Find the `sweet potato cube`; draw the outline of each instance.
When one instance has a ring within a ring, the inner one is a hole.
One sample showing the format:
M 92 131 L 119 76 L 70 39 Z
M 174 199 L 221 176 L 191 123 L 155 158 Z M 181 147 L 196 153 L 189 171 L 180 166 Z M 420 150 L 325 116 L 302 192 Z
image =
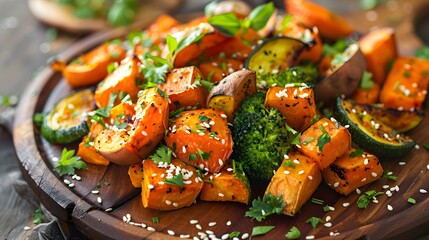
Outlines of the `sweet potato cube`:
M 337 192 L 344 195 L 347 195 L 354 191 L 358 188 L 375 181 L 383 176 L 383 169 L 377 157 L 365 152 L 358 154 L 355 149 L 351 149 L 344 154 L 333 163 L 329 167 L 322 171 L 322 175 L 326 183 Z
M 311 196 L 320 184 L 322 180 L 319 167 L 317 165 L 312 159 L 298 152 L 289 152 L 288 158 L 284 159 L 281 165 L 272 178 L 265 192 L 266 196 L 269 192 L 272 195 L 277 196 L 281 195 L 283 200 L 286 204 L 283 210 L 284 214 L 292 216 L 296 214 L 299 210 Z
M 189 67 L 179 68 L 171 71 L 166 77 L 166 81 L 164 84 L 160 84 L 158 87 L 168 95 L 170 100 L 169 109 L 174 110 L 181 107 L 205 107 L 206 99 L 208 94 L 207 89 L 202 86 L 197 80 L 202 78 L 202 74 L 194 65 Z
M 142 197 L 143 207 L 160 210 L 173 210 L 189 206 L 193 203 L 202 189 L 203 183 L 199 178 L 194 167 L 187 165 L 181 161 L 176 159 L 171 159 L 171 164 L 163 163 L 156 164 L 153 160 L 149 159 L 143 160 L 143 168 Z
M 355 91 L 351 97 L 357 104 L 373 104 L 377 103 L 379 94 L 380 92 L 380 86 L 378 83 L 374 83 L 372 87 L 369 89 L 364 89 L 360 88 Z
M 143 180 L 143 163 L 136 163 L 138 164 L 130 165 L 129 167 L 128 174 L 130 178 L 132 185 L 136 188 L 141 188 Z
M 213 173 L 219 172 L 229 158 L 232 153 L 233 142 L 230 129 L 229 129 L 226 116 L 222 111 L 209 109 L 200 109 L 196 110 L 185 111 L 170 124 L 170 130 L 165 139 L 167 145 L 175 154 L 177 158 L 189 164 Z
M 265 106 L 278 109 L 286 119 L 287 124 L 293 128 L 298 131 L 302 131 L 306 129 L 311 123 L 311 121 L 316 114 L 316 106 L 314 98 L 314 94 L 313 89 L 304 87 L 270 87 L 267 93 L 265 101 Z
M 346 128 L 325 118 L 322 118 L 302 133 L 300 140 L 300 146 L 299 150 L 316 161 L 322 170 L 326 168 L 339 157 L 349 150 L 351 146 L 351 136 Z
M 87 138 L 83 138 L 85 139 L 79 144 L 77 154 L 79 156 L 86 162 L 91 164 L 100 165 L 106 166 L 110 164 L 110 161 L 106 158 L 99 154 L 93 146 L 87 144 Z
M 204 184 L 200 195 L 200 199 L 206 201 L 229 201 L 240 202 L 246 204 L 248 204 L 250 196 L 250 184 L 248 179 L 241 167 L 233 167 L 232 164 L 227 164 L 220 172 L 216 174 L 210 173 L 204 176 Z
M 373 74 L 372 79 L 381 86 L 386 78 L 386 70 L 389 63 L 394 60 L 397 56 L 397 51 L 395 37 L 394 33 L 394 29 L 390 28 L 382 28 L 373 30 L 368 33 L 362 37 L 359 41 L 359 46 L 361 50 L 365 57 L 367 64 L 367 70 Z
M 421 109 L 423 103 L 426 97 L 429 83 L 429 60 L 426 60 L 413 57 L 398 57 L 395 61 L 380 92 L 380 102 L 391 108 L 407 110 L 415 109 Z

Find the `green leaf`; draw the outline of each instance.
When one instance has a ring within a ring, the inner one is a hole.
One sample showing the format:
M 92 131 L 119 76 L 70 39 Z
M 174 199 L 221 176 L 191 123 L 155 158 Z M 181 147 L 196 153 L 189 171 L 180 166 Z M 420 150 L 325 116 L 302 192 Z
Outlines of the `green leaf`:
M 162 97 L 167 98 L 168 98 L 168 95 L 163 91 L 159 88 L 157 88 L 157 91 Z
M 293 226 L 285 236 L 288 239 L 296 239 L 300 238 L 301 234 L 298 228 L 294 226 Z
M 373 87 L 374 83 L 372 76 L 373 74 L 369 72 L 365 71 L 364 72 L 362 76 L 360 84 L 360 88 L 365 90 L 369 90 Z
M 196 30 L 192 32 L 181 40 L 178 43 L 175 54 L 176 54 L 191 44 L 199 42 L 207 33 L 208 32 L 201 32 L 203 31 L 199 28 L 196 29 Z
M 169 69 L 169 65 L 164 64 L 160 65 L 161 64 L 156 64 L 156 65 L 147 61 L 146 60 L 147 65 L 143 68 L 142 67 L 141 72 L 147 82 L 148 83 L 161 84 L 165 83 L 165 76 Z M 147 57 L 150 58 L 152 57 Z
M 371 190 L 366 192 L 364 192 L 366 193 L 360 196 L 357 202 L 359 208 L 366 208 L 368 206 L 369 202 L 376 198 L 379 195 L 384 194 L 384 192 L 376 192 L 375 190 Z
M 33 216 L 33 223 L 37 225 L 38 224 L 42 223 L 43 221 L 43 213 L 41 209 L 42 208 L 38 208 L 34 211 Z
M 198 153 L 202 160 L 207 160 L 209 159 L 211 154 L 209 152 L 205 152 L 198 148 L 197 149 Z
M 295 164 L 291 161 L 289 160 L 285 160 L 283 165 L 281 166 L 285 166 L 290 167 L 294 169 L 296 168 Z
M 129 1 L 115 1 L 115 2 L 109 10 L 107 15 L 107 19 L 111 25 L 116 26 L 123 26 L 130 25 L 133 21 L 135 17 L 136 9 L 135 4 L 136 4 L 135 0 L 131 0 L 133 1 L 127 0 Z
M 267 217 L 274 214 L 281 214 L 283 209 L 286 205 L 286 203 L 282 201 L 282 197 L 281 195 L 277 196 L 274 196 L 269 193 L 262 198 L 262 200 L 259 196 L 258 199 L 254 199 L 252 202 L 252 207 L 248 208 L 250 209 L 245 214 L 246 217 L 251 217 L 252 219 L 256 219 L 259 223 L 260 222 Z
M 389 174 L 389 173 L 388 171 L 384 171 L 383 176 L 383 177 L 388 179 L 392 181 L 396 181 L 397 180 L 397 176 L 396 176 Z
M 359 156 L 363 154 L 363 150 L 359 148 L 349 154 L 349 157 L 352 158 Z
M 407 200 L 408 203 L 415 205 L 416 204 L 416 200 L 413 198 L 409 197 Z
M 316 217 L 312 217 L 310 218 L 305 222 L 308 223 L 313 227 L 311 228 L 315 228 L 321 223 L 323 223 L 323 220 L 320 218 Z
M 210 120 L 210 118 L 204 115 L 201 115 L 200 113 L 199 118 L 200 122 L 206 122 Z
M 308 137 L 307 139 L 302 142 L 302 144 L 306 145 L 311 142 L 316 138 L 312 137 Z
M 146 53 L 144 57 L 146 58 L 144 59 L 150 59 L 154 61 L 155 63 L 158 63 L 162 65 L 160 66 L 165 65 L 170 66 L 170 62 L 166 59 L 156 56 Z M 155 64 L 157 65 L 159 64 Z
M 197 160 L 198 158 L 197 154 L 193 153 L 192 153 L 188 156 L 188 160 Z
M 178 186 L 183 187 L 184 185 L 183 179 L 183 175 L 180 171 L 180 173 L 176 175 L 171 178 L 166 179 L 165 182 L 169 184 Z
M 429 144 L 422 144 L 423 147 L 428 151 L 429 151 Z
M 254 227 L 253 227 L 251 235 L 252 237 L 255 236 L 264 235 L 271 231 L 276 227 L 274 226 L 256 226 Z
M 159 223 L 159 218 L 155 216 L 155 217 L 152 218 L 152 223 Z
M 117 63 L 113 62 L 111 63 L 107 66 L 107 70 L 108 74 L 112 73 L 116 68 L 116 64 Z
M 213 15 L 213 13 L 217 6 L 218 2 L 219 1 L 211 1 L 210 3 L 205 6 L 204 10 L 205 16 L 209 17 Z
M 223 13 L 225 14 L 221 14 L 212 16 L 208 19 L 208 23 L 210 24 L 222 34 L 226 36 L 231 37 L 235 36 L 238 31 L 240 30 L 242 25 L 241 22 L 234 14 L 230 13 Z
M 55 162 L 55 165 L 54 170 L 58 172 L 60 176 L 61 176 L 65 174 L 71 175 L 75 174 L 75 170 L 78 169 L 87 168 L 87 166 L 85 162 L 81 161 L 79 156 L 74 156 L 75 152 L 73 149 L 69 151 L 65 148 L 63 148 L 59 161 Z
M 311 198 L 311 202 L 315 204 L 322 205 L 323 205 L 324 201 L 320 199 L 315 198 Z
M 348 46 L 351 42 L 346 40 L 342 38 L 342 39 L 337 40 L 333 45 L 325 44 L 323 46 L 323 51 L 322 55 L 326 57 L 329 56 L 333 56 L 336 54 L 344 52 L 344 51 Z
M 229 234 L 229 238 L 232 239 L 237 237 L 241 234 L 240 233 L 239 231 L 234 231 Z
M 329 135 L 323 127 L 322 125 L 319 125 L 319 127 L 322 131 L 323 132 L 318 138 L 317 145 L 316 143 L 317 147 L 318 145 L 319 151 L 322 151 L 325 144 L 329 143 L 331 139 L 330 135 Z
M 177 40 L 173 37 L 171 35 L 167 35 L 166 37 L 166 41 L 169 52 L 168 56 L 167 57 L 171 62 L 173 58 L 173 56 L 174 52 L 175 53 L 178 46 Z
M 418 58 L 425 59 L 429 59 L 429 46 L 424 46 L 420 48 L 415 51 L 415 56 Z
M 173 153 L 171 149 L 164 145 L 160 145 L 155 152 L 156 153 L 148 157 L 151 158 L 157 164 L 162 163 L 160 162 L 170 164 L 171 162 L 172 153 Z
M 273 2 L 271 2 L 258 6 L 251 11 L 248 17 L 250 21 L 250 28 L 254 29 L 255 30 L 259 30 L 263 28 L 266 24 L 272 15 L 275 9 Z
M 33 121 L 37 127 L 39 127 L 43 124 L 44 118 L 44 114 L 42 113 L 35 113 L 33 117 Z

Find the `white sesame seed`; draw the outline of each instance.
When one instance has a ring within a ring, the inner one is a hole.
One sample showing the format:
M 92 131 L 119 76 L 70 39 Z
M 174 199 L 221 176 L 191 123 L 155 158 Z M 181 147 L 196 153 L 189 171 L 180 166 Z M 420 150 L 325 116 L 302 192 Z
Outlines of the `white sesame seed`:
M 387 205 L 387 209 L 390 211 L 394 210 L 392 209 L 394 208 L 390 205 Z
M 339 182 L 335 182 L 333 186 L 335 187 L 335 188 L 339 186 Z
M 155 228 L 151 227 L 147 227 L 147 230 L 150 231 L 155 231 Z
M 219 165 L 223 165 L 223 160 L 221 159 L 218 160 L 219 164 Z
M 226 225 L 229 226 L 232 224 L 231 221 L 227 221 Z
M 308 178 L 309 180 L 313 180 L 313 177 L 310 175 L 308 175 Z
M 328 222 L 329 223 L 325 223 L 324 226 L 330 228 L 328 227 L 332 227 L 332 223 Z
M 222 234 L 221 239 L 225 240 L 229 238 L 229 234 L 228 233 L 223 235 Z
M 187 239 L 191 237 L 190 236 L 189 234 L 181 234 L 179 237 L 183 239 Z
M 368 165 L 369 161 L 369 159 L 365 159 L 364 161 L 364 165 Z
M 284 156 L 284 159 L 289 159 L 289 157 L 286 153 Z
M 209 235 L 213 235 L 214 233 L 214 232 L 210 230 L 206 230 L 206 233 Z
M 348 125 L 343 126 L 347 129 L 351 126 L 349 125 Z
M 182 152 L 185 153 L 186 153 L 186 147 L 184 145 L 182 148 Z
M 99 192 L 99 190 L 92 190 L 91 193 L 94 194 L 98 194 Z
M 150 190 L 156 188 L 151 184 L 149 184 L 148 187 Z
M 250 236 L 249 235 L 248 233 L 243 233 L 242 237 L 240 238 L 242 239 L 246 239 Z
M 220 115 L 221 117 L 226 119 L 227 117 L 227 115 L 223 113 Z
M 415 146 L 415 149 L 420 149 L 420 147 L 417 143 Z
M 173 205 L 175 207 L 179 207 L 179 204 L 176 202 L 174 202 Z
M 398 164 L 401 166 L 406 165 L 406 162 L 399 162 Z
M 386 193 L 387 196 L 390 197 L 393 195 L 391 191 L 389 190 L 387 190 Z
M 69 185 L 71 183 L 68 179 L 64 179 L 63 182 L 67 185 Z
M 176 235 L 174 234 L 176 233 L 172 230 L 167 230 L 167 233 L 172 236 Z
M 97 197 L 97 202 L 101 204 L 102 202 L 102 198 L 101 197 Z
M 224 194 L 222 193 L 218 193 L 219 198 L 220 197 L 224 197 Z
M 383 185 L 383 189 L 388 189 L 389 187 L 389 185 Z
M 332 218 L 328 215 L 325 219 L 326 222 L 329 222 L 331 219 Z
M 306 235 L 306 240 L 311 240 L 315 239 L 315 236 L 313 235 L 308 235 L 307 237 Z
M 169 200 L 165 200 L 165 202 L 167 205 L 171 205 L 173 203 Z
M 344 204 L 343 202 L 343 207 L 347 207 L 351 204 L 347 202 L 346 202 Z
M 200 224 L 196 224 L 196 228 L 200 230 L 202 229 L 201 225 Z
M 148 136 L 148 133 L 145 131 L 143 131 L 141 132 L 143 136 Z
M 56 162 L 60 160 L 56 157 L 54 157 L 53 156 L 52 161 Z
M 197 224 L 198 222 L 198 220 L 190 220 L 190 224 Z
M 193 239 L 194 240 L 200 240 L 198 237 L 194 236 Z
M 72 188 L 76 185 L 73 183 L 72 183 L 67 186 L 71 188 Z
M 109 208 L 105 209 L 105 212 L 109 212 L 113 211 L 113 208 Z
M 297 173 L 300 175 L 304 174 L 304 170 L 302 170 Z
M 221 142 L 224 146 L 225 143 L 225 139 L 222 139 Z
M 423 194 L 426 194 L 427 192 L 428 191 L 424 189 L 420 189 L 419 192 Z
M 363 182 L 367 181 L 366 180 L 366 178 L 364 178 L 360 181 Z
M 331 211 L 335 211 L 335 208 L 331 206 L 328 206 L 329 210 Z
M 285 176 L 286 175 L 290 174 L 290 171 L 286 170 L 284 172 Z
M 377 173 L 373 172 L 370 174 L 374 177 L 377 177 L 378 176 Z
M 426 167 L 429 171 L 429 163 Z
M 26 231 L 31 230 L 31 228 L 27 226 L 25 226 L 24 229 Z
M 212 227 L 216 225 L 218 223 L 214 222 L 211 222 L 207 225 L 211 227 Z
M 293 162 L 296 164 L 300 164 L 300 161 L 298 159 L 294 159 Z
M 126 222 L 127 222 L 127 217 L 125 216 L 123 216 L 123 221 Z

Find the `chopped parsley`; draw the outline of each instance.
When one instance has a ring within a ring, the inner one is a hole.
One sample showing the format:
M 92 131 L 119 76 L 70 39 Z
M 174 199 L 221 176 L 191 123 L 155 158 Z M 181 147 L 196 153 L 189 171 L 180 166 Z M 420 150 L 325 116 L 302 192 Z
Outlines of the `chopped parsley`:
M 255 236 L 264 235 L 271 231 L 276 227 L 274 226 L 256 226 L 254 227 L 253 227 L 251 235 L 252 237 Z
M 33 223 L 37 225 L 38 224 L 42 223 L 43 221 L 43 213 L 41 209 L 42 208 L 37 208 L 33 213 Z
M 301 143 L 305 145 L 306 145 L 311 142 L 315 139 L 314 137 L 310 137 L 308 138 Z
M 315 228 L 321 223 L 323 223 L 323 220 L 320 218 L 316 217 L 312 217 L 310 218 L 305 222 L 308 223 L 313 227 L 311 228 Z
M 63 174 L 71 175 L 75 174 L 75 170 L 78 169 L 87 168 L 87 166 L 85 162 L 81 161 L 79 156 L 75 156 L 75 151 L 73 150 L 68 150 L 64 147 L 61 154 L 61 158 L 58 161 L 54 163 L 55 165 L 54 170 L 58 172 L 60 176 L 65 175 Z
M 326 144 L 330 142 L 331 138 L 329 134 L 327 132 L 322 125 L 319 125 L 319 127 L 322 132 L 322 134 L 318 137 L 317 144 L 319 151 L 322 151 L 325 145 Z
M 290 167 L 294 169 L 296 168 L 295 164 L 291 161 L 289 160 L 285 160 L 283 164 L 281 165 L 284 166 Z
M 311 198 L 311 202 L 315 204 L 322 205 L 323 205 L 324 201 L 320 199 L 315 198 Z
M 211 156 L 209 152 L 205 152 L 198 148 L 197 149 L 198 153 L 201 159 L 204 160 L 208 160 L 210 157 Z
M 383 192 L 378 192 L 374 190 L 370 190 L 370 191 L 365 192 L 365 194 L 361 195 L 359 198 L 357 202 L 359 208 L 366 208 L 368 206 L 369 202 L 373 200 L 379 195 L 381 195 L 385 193 Z
M 415 205 L 416 204 L 416 200 L 413 198 L 409 197 L 407 200 L 408 203 Z
M 360 88 L 364 90 L 369 90 L 374 86 L 374 82 L 372 78 L 373 74 L 369 72 L 365 71 L 364 72 L 362 76 L 360 84 Z
M 169 184 L 178 186 L 183 187 L 184 187 L 183 176 L 183 175 L 180 171 L 180 173 L 176 175 L 171 178 L 166 179 L 165 182 Z
M 294 226 L 293 226 L 285 236 L 288 239 L 299 239 L 301 235 L 301 234 L 298 228 Z
M 390 175 L 388 171 L 384 171 L 383 176 L 383 177 L 393 181 L 396 181 L 397 180 L 397 176 L 395 176 L 391 174 Z
M 359 156 L 361 156 L 363 154 L 363 150 L 359 148 L 349 154 L 349 157 L 352 158 Z
M 252 207 L 248 208 L 250 209 L 245 214 L 246 217 L 250 217 L 260 222 L 267 217 L 274 214 L 281 214 L 286 204 L 282 199 L 282 195 L 276 196 L 274 196 L 269 193 L 262 198 L 262 200 L 259 196 L 256 200 L 255 198 L 252 202 Z
M 159 218 L 155 216 L 155 217 L 152 218 L 152 223 L 159 223 Z
M 171 163 L 172 152 L 173 153 L 171 149 L 164 145 L 160 145 L 155 152 L 156 153 L 148 157 L 151 158 L 157 164 L 161 163 L 161 162 L 169 164 Z

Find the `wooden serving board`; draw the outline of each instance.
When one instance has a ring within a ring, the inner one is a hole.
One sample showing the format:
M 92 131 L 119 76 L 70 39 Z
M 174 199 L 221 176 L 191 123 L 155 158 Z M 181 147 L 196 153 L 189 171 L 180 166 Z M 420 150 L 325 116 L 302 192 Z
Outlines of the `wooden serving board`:
M 69 177 L 65 177 L 76 185 L 71 189 L 64 182 L 52 169 L 54 157 L 59 157 L 63 146 L 49 144 L 41 135 L 32 120 L 34 114 L 48 109 L 62 97 L 69 93 L 70 89 L 60 75 L 45 67 L 38 75 L 23 94 L 16 116 L 13 135 L 15 145 L 24 177 L 45 206 L 62 221 L 72 224 L 85 235 L 92 239 L 178 239 L 179 235 L 198 236 L 198 232 L 212 231 L 218 237 L 234 231 L 250 234 L 253 227 L 260 225 L 273 225 L 277 227 L 265 237 L 272 239 L 282 239 L 292 226 L 297 226 L 301 232 L 301 236 L 313 235 L 318 239 L 331 238 L 331 232 L 340 232 L 336 238 L 347 239 L 367 238 L 378 239 L 390 238 L 429 221 L 429 195 L 418 192 L 421 188 L 429 190 L 429 153 L 423 149 L 415 149 L 404 159 L 399 159 L 382 162 L 384 169 L 393 172 L 399 179 L 395 182 L 384 178 L 361 189 L 362 192 L 373 189 L 383 191 L 383 185 L 399 186 L 399 191 L 394 193 L 390 198 L 385 195 L 379 196 L 379 204 L 370 203 L 367 209 L 357 209 L 356 202 L 359 195 L 354 193 L 347 197 L 342 197 L 322 183 L 313 197 L 323 199 L 325 203 L 335 208 L 335 211 L 325 213 L 320 205 L 307 203 L 295 217 L 281 216 L 273 216 L 260 223 L 243 216 L 248 206 L 236 203 L 207 202 L 199 201 L 190 207 L 173 211 L 163 212 L 143 208 L 139 191 L 132 187 L 127 175 L 127 167 L 112 164 L 108 167 L 89 165 L 88 169 L 77 171 L 82 180 L 78 181 Z M 73 46 L 59 57 L 67 61 L 109 39 L 125 36 L 127 29 L 117 29 L 98 34 L 84 40 Z M 429 118 L 427 114 L 420 126 L 408 134 L 420 144 L 429 142 Z M 331 217 L 332 228 L 322 226 L 314 229 L 305 221 L 314 215 L 325 220 L 327 216 Z M 408 35 L 404 36 L 398 31 L 398 45 L 404 52 L 402 38 L 410 39 Z M 263 185 L 253 189 L 254 196 L 263 194 Z M 417 204 L 413 205 L 406 202 L 408 197 L 416 198 Z M 137 225 L 124 222 L 122 217 L 131 215 L 131 221 Z M 155 231 L 149 231 L 147 227 L 141 227 L 141 223 L 154 228 Z M 160 223 L 152 223 L 152 217 L 158 217 Z M 199 226 L 191 224 L 191 220 L 198 220 Z M 169 236 L 169 230 L 174 231 L 175 236 Z M 393 212 L 387 209 L 388 204 L 393 207 Z M 407 163 L 403 166 L 399 165 L 400 160 Z M 99 194 L 94 194 L 91 190 L 99 190 Z M 68 145 L 69 150 L 77 145 Z M 343 203 L 349 203 L 349 207 L 344 207 Z M 112 212 L 105 212 L 108 208 L 112 208 Z M 98 196 L 102 199 L 101 203 L 97 200 Z M 351 23 L 354 17 L 350 15 Z M 413 49 L 420 44 L 414 44 Z M 364 31 L 368 29 L 358 29 Z

